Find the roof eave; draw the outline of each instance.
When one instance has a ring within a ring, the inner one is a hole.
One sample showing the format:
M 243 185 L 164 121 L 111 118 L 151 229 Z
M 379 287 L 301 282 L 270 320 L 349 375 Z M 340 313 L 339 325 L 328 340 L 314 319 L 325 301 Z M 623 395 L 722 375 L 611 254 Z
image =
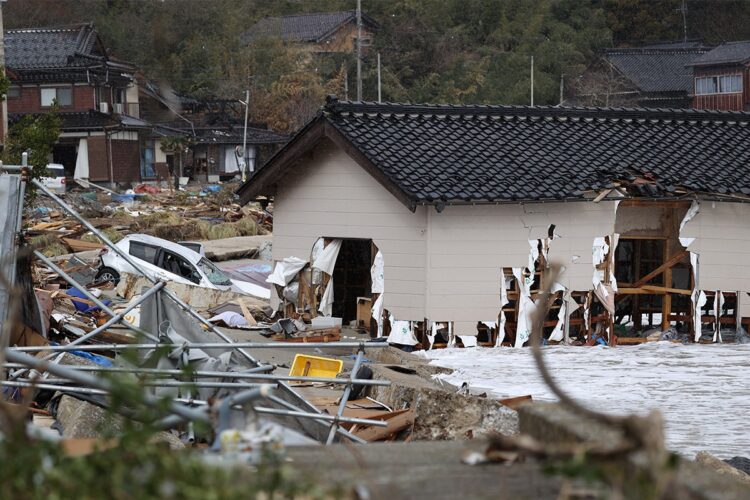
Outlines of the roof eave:
M 351 157 L 366 171 L 412 212 L 416 210 L 417 202 L 390 179 L 331 123 L 326 116 L 321 113 L 312 120 L 299 132 L 279 151 L 271 158 L 246 182 L 237 189 L 236 193 L 240 199 L 240 204 L 244 205 L 259 195 L 271 193 L 275 184 L 283 175 L 288 167 L 303 154 L 313 148 L 322 138 L 328 138 Z

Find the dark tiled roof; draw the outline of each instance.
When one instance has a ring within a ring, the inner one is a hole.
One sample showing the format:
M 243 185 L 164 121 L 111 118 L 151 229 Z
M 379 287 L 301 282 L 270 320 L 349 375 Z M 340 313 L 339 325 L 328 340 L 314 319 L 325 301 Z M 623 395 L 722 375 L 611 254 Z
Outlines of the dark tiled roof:
M 257 39 L 268 37 L 278 37 L 286 41 L 297 42 L 319 42 L 331 35 L 343 25 L 350 22 L 356 22 L 356 11 L 341 11 L 335 12 L 306 14 L 278 17 L 271 17 L 262 19 L 242 35 L 244 43 L 250 43 Z M 362 14 L 363 25 L 373 28 L 377 28 L 377 23 L 368 16 Z
M 98 40 L 96 31 L 88 24 L 77 28 L 59 29 L 33 29 L 7 30 L 4 35 L 6 66 L 16 70 L 67 68 L 71 66 L 80 66 L 86 62 L 86 57 L 99 57 L 104 56 L 96 50 Z
M 244 136 L 244 128 L 240 126 L 223 128 L 219 127 L 200 129 L 196 129 L 196 142 L 210 144 L 210 143 L 223 144 L 242 144 Z M 270 130 L 251 127 L 247 128 L 247 144 L 277 144 L 286 142 L 290 139 L 288 135 L 278 133 Z
M 687 66 L 709 50 L 701 47 L 688 49 L 650 49 L 646 48 L 628 49 L 613 49 L 604 52 L 603 57 L 611 63 L 621 74 L 627 78 L 640 90 L 644 92 L 683 92 L 692 90 L 692 69 Z
M 739 41 L 735 42 L 727 42 L 720 45 L 693 61 L 692 65 L 697 66 L 706 66 L 743 63 L 750 60 L 750 41 Z
M 750 143 L 750 113 L 689 110 L 423 105 L 408 105 L 338 102 L 332 99 L 320 115 L 262 167 L 238 192 L 245 202 L 282 178 L 286 154 L 296 155 L 307 134 L 313 135 L 315 126 L 323 125 L 322 133 L 336 141 L 336 131 L 344 138 L 374 171 L 413 203 L 458 202 L 502 202 L 583 199 L 585 192 L 615 187 L 615 182 L 623 182 L 631 196 L 666 197 L 688 192 L 750 194 L 750 148 L 738 146 Z M 652 179 L 645 187 L 636 187 L 635 178 Z

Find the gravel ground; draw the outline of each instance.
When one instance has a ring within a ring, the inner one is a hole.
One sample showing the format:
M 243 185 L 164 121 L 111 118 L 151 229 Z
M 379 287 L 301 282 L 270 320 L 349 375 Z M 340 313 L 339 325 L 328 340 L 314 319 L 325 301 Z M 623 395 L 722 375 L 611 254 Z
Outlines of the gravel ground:
M 581 401 L 599 410 L 620 414 L 660 409 L 665 418 L 668 447 L 690 458 L 701 449 L 725 459 L 737 456 L 750 456 L 750 435 L 747 417 L 750 413 L 750 345 L 682 345 L 665 342 L 654 342 L 631 347 L 545 347 L 545 357 L 557 379 L 569 393 Z M 485 392 L 496 397 L 509 397 L 530 394 L 537 400 L 555 400 L 538 374 L 529 348 L 435 350 L 426 352 L 433 364 L 454 369 L 453 373 L 438 377 L 459 387 L 466 381 L 473 393 Z

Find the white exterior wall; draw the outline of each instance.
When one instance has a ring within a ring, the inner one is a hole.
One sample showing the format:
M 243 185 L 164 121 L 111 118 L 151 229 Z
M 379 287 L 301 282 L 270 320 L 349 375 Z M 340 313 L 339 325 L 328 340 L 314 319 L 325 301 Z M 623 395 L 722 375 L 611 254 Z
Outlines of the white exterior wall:
M 703 290 L 743 291 L 750 292 L 750 204 L 714 202 L 702 201 L 697 215 L 685 225 L 680 234 L 681 238 L 696 238 L 688 247 L 689 251 L 698 254 L 697 288 Z
M 503 267 L 528 267 L 531 246 L 529 241 L 547 237 L 550 224 L 555 224 L 555 234 L 559 236 L 550 243 L 549 260 L 561 263 L 566 269 L 558 281 L 572 290 L 592 290 L 593 264 L 593 238 L 614 234 L 615 202 L 576 202 L 515 205 L 448 206 L 439 214 L 431 206 L 428 212 L 429 226 L 427 284 L 427 317 L 434 321 L 453 321 L 456 334 L 476 334 L 476 321 L 496 321 L 500 310 L 500 288 Z
M 384 255 L 384 278 L 385 282 L 384 305 L 397 319 L 421 321 L 425 316 L 425 280 L 427 209 L 419 206 L 415 214 L 411 212 L 351 158 L 326 140 L 313 150 L 311 159 L 306 158 L 279 182 L 279 188 L 274 199 L 274 228 L 273 255 L 276 261 L 292 255 L 309 261 L 313 245 L 319 237 L 372 239 Z

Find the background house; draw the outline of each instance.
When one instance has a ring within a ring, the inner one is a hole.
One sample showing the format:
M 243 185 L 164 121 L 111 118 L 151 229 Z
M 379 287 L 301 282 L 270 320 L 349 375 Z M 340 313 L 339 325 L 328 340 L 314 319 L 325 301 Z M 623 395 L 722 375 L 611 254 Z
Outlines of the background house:
M 137 107 L 138 97 L 133 80 L 134 66 L 128 63 L 115 60 L 108 54 L 95 28 L 90 23 L 73 28 L 54 29 L 39 28 L 5 31 L 5 44 L 6 69 L 11 82 L 7 98 L 7 105 L 10 125 L 23 115 L 48 112 L 55 101 L 58 105 L 62 124 L 61 136 L 49 161 L 63 164 L 71 177 L 78 161 L 87 163 L 88 175 L 91 181 L 136 182 L 150 178 L 144 155 L 144 146 L 150 131 L 150 124 L 127 113 Z
M 348 53 L 354 52 L 356 48 L 357 27 L 356 22 L 356 11 L 342 11 L 336 12 L 304 14 L 276 17 L 269 17 L 260 20 L 242 35 L 242 41 L 247 45 L 264 38 L 279 38 L 283 41 L 293 43 L 310 52 L 319 53 L 337 52 Z M 378 28 L 378 24 L 363 12 L 362 17 L 362 38 L 363 46 L 369 45 L 375 32 Z
M 690 63 L 694 78 L 694 87 L 692 105 L 695 109 L 747 110 L 750 103 L 750 73 L 748 69 L 750 61 L 750 41 L 725 42 L 697 58 Z
M 590 66 L 576 84 L 576 92 L 574 97 L 566 101 L 565 105 L 690 108 L 693 85 L 691 64 L 710 50 L 699 41 L 654 44 L 636 48 L 621 48 L 604 50 L 597 61 Z

